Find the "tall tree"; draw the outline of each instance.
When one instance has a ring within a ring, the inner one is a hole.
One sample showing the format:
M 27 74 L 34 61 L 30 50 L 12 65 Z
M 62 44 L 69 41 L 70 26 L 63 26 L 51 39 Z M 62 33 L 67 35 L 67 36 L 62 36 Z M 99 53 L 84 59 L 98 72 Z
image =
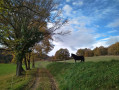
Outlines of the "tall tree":
M 69 49 L 61 49 L 63 48 L 59 49 L 55 54 L 55 57 L 56 59 L 65 60 L 69 59 L 70 54 L 68 50 Z
M 49 52 L 53 49 L 54 45 L 50 42 L 53 40 L 51 36 L 49 35 L 50 36 L 46 37 L 39 43 L 34 46 L 35 51 L 37 52 L 40 59 L 45 59 L 48 53 Z
M 108 53 L 107 48 L 103 47 L 105 46 L 100 46 L 99 48 L 101 55 L 107 55 Z
M 55 0 L 1 0 L 0 5 L 0 44 L 1 44 L 7 47 L 13 51 L 15 55 L 15 59 L 17 62 L 16 76 L 20 76 L 22 71 L 22 62 L 23 58 L 28 51 L 31 46 L 32 48 L 35 44 L 44 39 L 44 37 L 55 34 L 55 31 L 59 28 L 64 24 L 65 24 L 66 20 L 61 19 L 61 17 L 59 17 L 58 12 L 52 14 L 52 11 L 57 11 L 56 5 L 54 1 Z M 49 28 L 47 28 L 47 26 L 48 22 L 53 23 L 53 27 Z M 62 33 L 63 32 L 59 33 L 62 34 Z
M 100 50 L 97 46 L 95 49 L 94 47 L 93 53 L 94 51 L 94 56 L 100 56 L 101 54 Z
M 97 56 L 103 55 L 107 55 L 107 48 L 106 48 L 102 46 L 98 47 L 94 48 L 93 52 L 94 50 L 94 55 Z
M 108 54 L 111 55 L 119 55 L 119 42 L 118 42 L 114 44 L 112 44 L 112 45 L 108 47 Z
M 76 53 L 76 55 L 80 56 L 84 56 L 85 52 L 85 49 L 78 49 Z
M 90 57 L 94 56 L 94 55 L 93 51 L 89 49 L 90 50 L 86 50 L 85 53 L 84 57 L 85 56 L 86 57 Z

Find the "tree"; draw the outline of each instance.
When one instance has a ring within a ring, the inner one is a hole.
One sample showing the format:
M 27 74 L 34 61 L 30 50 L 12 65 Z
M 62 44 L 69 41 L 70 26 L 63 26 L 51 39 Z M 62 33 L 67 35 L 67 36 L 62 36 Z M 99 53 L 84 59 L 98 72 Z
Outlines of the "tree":
M 106 48 L 102 46 L 98 47 L 97 47 L 92 51 L 94 51 L 94 55 L 97 56 L 103 55 L 107 55 L 107 48 Z
M 46 37 L 39 43 L 34 46 L 35 51 L 37 52 L 40 59 L 45 59 L 47 56 L 48 52 L 49 52 L 53 49 L 54 45 L 50 42 L 53 40 L 51 36 L 49 35 L 50 36 Z
M 57 10 L 56 5 L 54 1 L 55 0 L 2 0 L 0 3 L 0 44 L 5 46 L 9 49 L 13 51 L 15 55 L 15 59 L 17 62 L 17 64 L 16 75 L 19 76 L 22 74 L 22 62 L 23 58 L 28 51 L 31 46 L 32 48 L 35 44 L 44 39 L 44 37 L 55 34 L 54 30 L 55 31 L 59 28 L 64 24 L 65 24 L 66 20 L 62 20 L 61 17 L 58 16 L 57 11 L 56 14 L 52 14 L 51 12 L 55 10 L 56 12 Z M 47 26 L 48 22 L 53 23 L 53 27 L 49 28 L 47 28 Z M 62 33 L 63 32 L 59 33 L 62 34 Z
M 0 63 L 10 63 L 11 62 L 13 57 L 10 50 L 4 49 L 5 48 L 0 48 Z
M 76 53 L 76 55 L 81 56 L 90 57 L 94 55 L 92 50 L 91 50 L 87 48 L 83 49 L 78 49 Z
M 86 57 L 90 57 L 94 56 L 94 54 L 92 50 L 86 50 L 85 53 L 84 57 L 85 56 Z
M 119 55 L 119 42 L 118 42 L 114 44 L 112 44 L 112 45 L 108 47 L 108 54 L 111 55 Z
M 76 55 L 80 56 L 84 56 L 85 52 L 85 50 L 83 49 L 78 49 L 76 53 Z
M 31 56 L 32 60 L 32 68 L 35 68 L 35 60 L 36 52 L 35 54 L 32 50 Z
M 100 46 L 99 48 L 102 56 L 103 55 L 107 55 L 108 53 L 107 48 L 103 47 L 105 46 Z
M 61 49 L 63 48 L 59 49 L 55 54 L 55 58 L 57 59 L 64 60 L 70 59 L 69 58 L 70 55 L 68 49 Z
M 101 53 L 98 47 L 97 47 L 92 51 L 94 52 L 94 56 L 100 56 L 101 54 Z

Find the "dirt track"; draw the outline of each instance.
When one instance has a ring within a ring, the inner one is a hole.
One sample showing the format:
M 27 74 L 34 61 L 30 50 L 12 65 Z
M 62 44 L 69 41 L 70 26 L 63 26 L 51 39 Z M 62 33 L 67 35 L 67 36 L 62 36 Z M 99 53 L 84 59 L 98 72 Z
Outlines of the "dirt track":
M 43 68 L 42 69 L 38 69 L 36 76 L 36 79 L 34 84 L 30 90 L 59 90 L 57 85 L 53 77 L 49 71 L 47 69 Z

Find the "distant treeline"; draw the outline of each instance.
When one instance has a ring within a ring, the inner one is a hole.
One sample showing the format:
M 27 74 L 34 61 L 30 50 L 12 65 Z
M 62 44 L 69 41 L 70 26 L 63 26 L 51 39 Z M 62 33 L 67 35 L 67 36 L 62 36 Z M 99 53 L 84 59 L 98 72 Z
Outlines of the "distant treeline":
M 0 63 L 7 63 L 11 62 L 13 57 L 11 53 L 10 55 L 10 50 L 5 50 L 7 49 L 0 48 Z
M 9 50 L 8 49 L 0 48 L 0 63 L 8 63 L 13 62 L 11 63 L 16 63 L 15 57 L 13 53 Z M 40 54 L 36 53 L 31 53 L 30 56 L 28 54 L 27 52 L 26 57 L 26 59 L 25 57 L 26 61 L 29 61 L 31 58 L 33 61 L 33 57 L 35 61 L 43 60 L 47 60 L 45 59 L 49 58 L 49 56 L 44 54 L 42 54 L 42 57 Z M 25 60 L 23 60 L 23 64 L 25 61 Z
M 92 50 L 87 48 L 83 49 L 78 49 L 76 53 L 75 54 L 79 56 L 83 56 L 82 55 L 86 57 L 100 56 L 107 55 L 119 55 L 119 42 L 118 42 L 114 44 L 113 44 L 108 47 L 104 47 L 104 46 L 97 47 Z M 54 56 L 50 57 L 46 55 L 38 56 L 40 55 L 35 55 L 35 57 L 33 57 L 38 59 L 36 60 L 41 60 L 39 59 L 44 60 L 66 60 L 71 59 L 70 54 L 68 49 L 61 49 L 63 48 L 59 49 L 58 52 L 57 50 Z M 11 55 L 9 50 L 1 49 L 0 50 L 0 63 L 8 63 L 14 60 L 11 59 L 13 58 L 12 53 Z
M 110 55 L 119 55 L 119 42 L 118 42 L 114 44 L 113 44 L 108 47 L 104 47 L 104 46 L 97 47 L 92 50 L 87 48 L 83 49 L 78 49 L 76 53 L 76 55 L 80 56 L 84 55 L 82 56 L 89 57 L 97 56 Z M 67 49 L 63 49 L 61 48 L 60 50 L 56 51 L 55 55 L 51 57 L 53 60 L 66 60 L 71 58 L 70 55 L 69 50 Z

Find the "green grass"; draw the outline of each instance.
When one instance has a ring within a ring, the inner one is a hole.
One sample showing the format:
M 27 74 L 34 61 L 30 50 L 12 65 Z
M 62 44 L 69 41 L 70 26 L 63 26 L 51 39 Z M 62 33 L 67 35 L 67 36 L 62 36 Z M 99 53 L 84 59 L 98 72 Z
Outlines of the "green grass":
M 16 69 L 16 64 L 0 64 L 0 76 L 12 74 L 14 74 Z
M 69 60 L 64 63 L 64 61 L 60 62 L 52 63 L 53 62 L 41 61 L 35 62 L 35 65 L 36 67 L 45 68 L 47 67 L 51 72 L 56 79 L 57 83 L 58 82 L 60 90 L 98 90 L 119 90 L 119 56 L 101 56 L 97 57 L 86 57 L 86 62 L 81 64 L 79 60 L 75 65 L 74 60 Z M 28 89 L 32 84 L 34 81 L 34 76 L 37 70 L 35 69 L 30 70 L 25 73 L 24 74 L 24 75 L 20 77 L 16 77 L 15 75 L 16 69 L 16 64 L 0 64 L 0 89 L 5 90 L 28 90 Z M 111 61 L 112 59 L 116 59 L 118 61 Z
M 22 90 L 26 88 L 30 88 L 30 85 L 32 85 L 32 81 L 33 82 L 35 78 L 34 77 L 36 76 L 34 76 L 37 70 L 35 69 L 31 69 L 33 70 L 26 71 L 26 73 L 23 73 L 25 74 L 19 77 L 16 77 L 14 73 L 12 74 L 1 76 L 0 77 L 0 82 L 1 80 L 0 84 L 0 88 L 2 88 L 4 90 Z
M 4 90 L 21 90 L 26 88 L 26 89 L 27 90 L 28 87 L 29 88 L 34 81 L 35 76 L 34 76 L 36 73 L 37 69 L 28 70 L 26 73 L 24 71 L 24 75 L 23 75 L 19 77 L 17 77 L 15 76 L 16 72 L 16 64 L 0 64 L 0 88 L 2 88 Z M 35 64 L 36 68 L 41 67 L 45 68 L 47 65 L 48 64 L 52 63 L 51 62 L 47 62 L 37 61 L 39 62 L 35 62 Z M 25 66 L 23 65 L 24 70 L 25 68 Z
M 47 66 L 49 67 L 47 67 L 56 79 L 58 82 L 60 90 L 119 90 L 119 63 L 118 59 L 117 61 L 111 60 L 113 61 L 107 61 L 109 62 L 104 61 L 98 62 L 92 62 L 78 63 L 74 64 L 76 63 L 60 63 L 62 62 L 53 63 L 49 65 Z
M 110 61 L 114 59 L 115 60 L 119 60 L 119 56 L 95 56 L 93 57 L 85 57 L 85 62 L 91 61 L 92 62 L 107 61 Z M 75 63 L 74 59 L 70 59 L 72 60 L 66 60 L 67 63 Z M 64 61 L 58 61 L 61 62 L 66 62 Z M 79 62 L 81 61 L 76 61 Z
M 5 90 L 22 90 L 26 88 L 26 89 L 27 90 L 28 87 L 29 89 L 31 85 L 34 80 L 35 77 L 34 76 L 37 70 L 35 69 L 29 70 L 25 72 L 24 72 L 22 76 L 18 77 L 15 76 L 16 70 L 16 64 L 0 64 L 0 89 Z
M 48 65 L 52 63 L 53 62 L 45 61 L 37 61 L 35 64 L 36 67 L 41 68 L 46 68 L 47 66 Z

